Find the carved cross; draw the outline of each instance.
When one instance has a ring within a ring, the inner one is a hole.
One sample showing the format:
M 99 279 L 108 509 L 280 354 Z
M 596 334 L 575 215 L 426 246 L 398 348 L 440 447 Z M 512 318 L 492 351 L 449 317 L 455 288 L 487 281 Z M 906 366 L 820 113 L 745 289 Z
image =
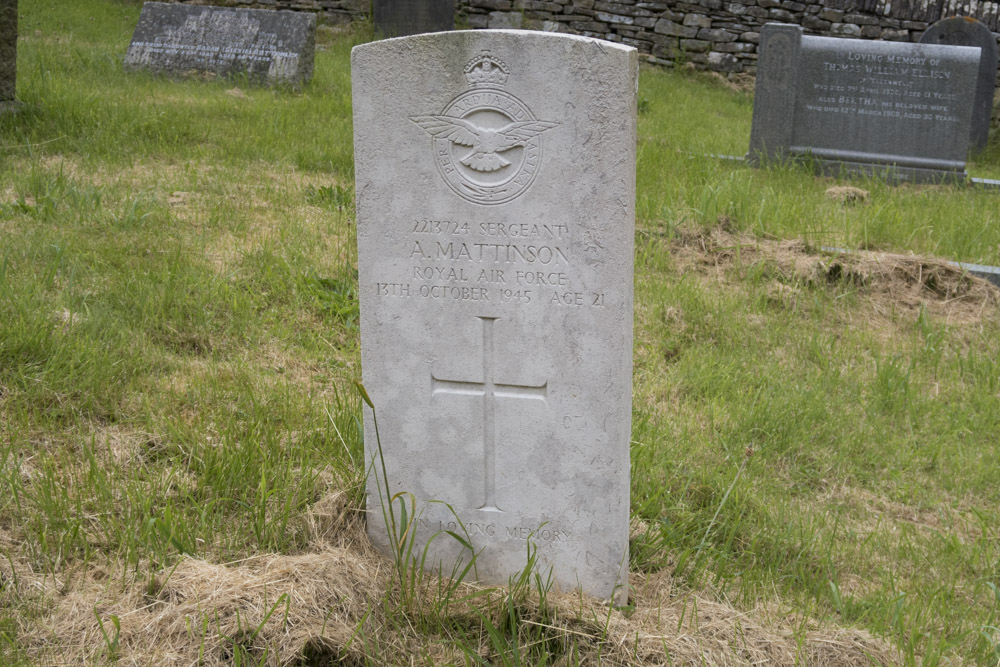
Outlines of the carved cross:
M 547 401 L 547 382 L 539 386 L 497 383 L 494 379 L 494 336 L 493 327 L 496 317 L 477 317 L 482 320 L 483 332 L 483 366 L 482 381 L 463 381 L 438 378 L 432 373 L 432 395 L 447 394 L 482 397 L 483 419 L 484 475 L 485 500 L 479 510 L 499 512 L 503 511 L 497 506 L 495 482 L 496 476 L 496 461 L 495 402 L 496 398 L 509 398 Z

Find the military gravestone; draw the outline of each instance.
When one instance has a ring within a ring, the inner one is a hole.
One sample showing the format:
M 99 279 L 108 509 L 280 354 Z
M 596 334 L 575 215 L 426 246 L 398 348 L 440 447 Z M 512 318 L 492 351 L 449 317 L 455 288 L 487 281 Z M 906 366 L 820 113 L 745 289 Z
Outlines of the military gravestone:
M 590 38 L 532 32 L 466 31 L 385 40 L 355 47 L 352 62 L 363 380 L 374 402 L 390 491 L 413 493 L 419 503 L 418 550 L 431 539 L 428 564 L 450 566 L 468 554 L 459 542 L 439 531 L 466 531 L 478 555 L 477 570 L 481 581 L 503 584 L 525 567 L 529 544 L 537 546 L 538 566 L 553 573 L 556 588 L 625 600 L 628 548 L 637 56 L 635 49 Z M 368 485 L 368 534 L 381 549 L 390 551 L 381 507 L 387 502 L 379 463 Z M 371 414 L 364 428 L 367 463 L 380 460 Z
M 454 0 L 373 0 L 373 20 L 376 30 L 384 37 L 404 36 L 429 32 L 448 31 L 454 27 Z
M 312 79 L 316 20 L 315 14 L 302 12 L 227 8 L 170 4 L 159 2 L 146 2 L 143 8 L 125 59 L 126 68 L 181 74 L 191 72 L 211 72 L 222 76 L 245 74 L 254 82 L 302 84 Z
M 809 158 L 826 173 L 850 172 L 879 173 L 892 180 L 933 181 L 964 180 L 979 53 L 979 48 L 803 36 L 800 26 L 768 24 L 762 28 L 749 155 L 751 165 L 766 159 Z
M 931 44 L 974 46 L 980 47 L 981 51 L 971 124 L 970 139 L 972 146 L 979 151 L 987 146 L 998 63 L 998 52 L 997 41 L 989 29 L 982 23 L 970 17 L 950 17 L 934 23 L 920 38 L 920 43 Z
M 16 49 L 18 32 L 17 27 L 17 0 L 0 0 L 0 113 L 12 110 L 16 107 Z

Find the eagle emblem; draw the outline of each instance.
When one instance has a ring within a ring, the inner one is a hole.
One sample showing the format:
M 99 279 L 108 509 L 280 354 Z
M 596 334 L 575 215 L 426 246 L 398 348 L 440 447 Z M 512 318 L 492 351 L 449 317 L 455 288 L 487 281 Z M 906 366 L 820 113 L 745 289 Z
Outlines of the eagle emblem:
M 474 170 L 482 172 L 494 172 L 512 163 L 498 154 L 523 145 L 541 133 L 558 125 L 558 123 L 543 121 L 527 121 L 511 123 L 498 129 L 481 128 L 464 119 L 440 115 L 414 116 L 410 118 L 434 137 L 448 140 L 454 144 L 471 147 L 472 151 L 459 161 Z
M 441 176 L 453 191 L 465 199 L 479 204 L 490 205 L 505 203 L 523 194 L 534 180 L 541 163 L 541 134 L 561 125 L 555 122 L 536 119 L 525 104 L 503 89 L 510 72 L 507 64 L 484 51 L 480 56 L 470 61 L 464 70 L 470 89 L 458 95 L 440 113 L 411 116 L 410 120 L 432 137 L 436 165 Z

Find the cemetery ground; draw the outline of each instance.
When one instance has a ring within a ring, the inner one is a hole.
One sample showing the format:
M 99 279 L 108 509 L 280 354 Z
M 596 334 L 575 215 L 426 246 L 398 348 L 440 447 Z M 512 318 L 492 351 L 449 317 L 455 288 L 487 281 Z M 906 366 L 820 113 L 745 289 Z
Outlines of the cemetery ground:
M 999 664 L 1000 641 L 1000 290 L 948 267 L 942 259 L 1000 265 L 1000 194 L 958 186 L 900 186 L 821 178 L 795 166 L 758 170 L 705 156 L 746 151 L 752 106 L 749 88 L 690 71 L 643 69 L 640 82 L 630 604 L 619 609 L 550 590 L 528 571 L 507 591 L 448 583 L 374 554 L 364 534 L 359 366 L 349 50 L 369 33 L 320 29 L 314 81 L 302 91 L 249 87 L 241 80 L 171 80 L 122 71 L 122 59 L 141 4 L 122 0 L 22 1 L 18 69 L 22 113 L 0 119 L 0 664 L 741 664 Z M 1000 178 L 1000 143 L 996 129 L 989 148 L 969 166 L 974 176 Z M 849 256 L 822 252 L 824 245 L 861 250 Z

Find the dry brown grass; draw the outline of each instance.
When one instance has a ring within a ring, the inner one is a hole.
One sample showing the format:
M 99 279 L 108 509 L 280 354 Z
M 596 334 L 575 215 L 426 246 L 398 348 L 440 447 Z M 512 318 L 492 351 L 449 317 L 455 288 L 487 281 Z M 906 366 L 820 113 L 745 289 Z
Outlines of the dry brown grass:
M 325 664 L 362 664 L 373 641 L 393 664 L 463 664 L 462 653 L 446 644 L 444 636 L 426 635 L 417 629 L 419 617 L 431 607 L 399 608 L 391 561 L 373 551 L 364 535 L 363 520 L 342 490 L 333 488 L 309 510 L 310 547 L 304 554 L 261 554 L 228 564 L 185 557 L 150 580 L 126 574 L 112 562 L 95 563 L 87 571 L 54 575 L 32 572 L 25 560 L 0 560 L 0 577 L 15 582 L 15 595 L 32 599 L 41 613 L 23 632 L 21 642 L 40 664 L 95 664 L 105 660 L 108 651 L 98 618 L 102 618 L 105 632 L 113 633 L 112 615 L 120 619 L 119 665 L 231 665 L 236 644 L 266 665 Z M 648 575 L 632 573 L 634 613 L 615 610 L 580 595 L 550 594 L 541 609 L 537 595 L 518 604 L 522 623 L 541 631 L 550 642 L 576 645 L 580 664 L 587 665 L 843 665 L 898 664 L 900 655 L 886 643 L 861 630 L 821 627 L 807 620 L 782 613 L 775 608 L 739 609 L 724 599 L 677 591 L 668 571 Z M 501 593 L 486 594 L 465 583 L 448 615 L 457 623 L 468 623 L 478 611 L 490 614 Z M 0 547 L 16 550 L 16 543 L 0 529 Z M 496 657 L 485 638 L 478 651 L 485 659 Z M 574 664 L 567 653 L 558 664 Z
M 881 252 L 833 253 L 821 252 L 802 241 L 770 240 L 727 231 L 724 219 L 718 226 L 708 231 L 683 230 L 670 246 L 679 272 L 691 272 L 717 283 L 733 286 L 741 280 L 739 269 L 761 262 L 770 262 L 776 271 L 774 290 L 779 298 L 794 298 L 798 285 L 815 284 L 844 285 L 863 293 L 865 298 L 860 307 L 884 319 L 890 319 L 902 311 L 915 316 L 923 308 L 949 325 L 980 325 L 984 320 L 1000 318 L 1000 291 L 989 283 L 935 258 Z
M 831 186 L 825 191 L 825 195 L 830 198 L 843 203 L 853 203 L 866 201 L 869 196 L 869 192 L 860 188 L 852 186 Z

